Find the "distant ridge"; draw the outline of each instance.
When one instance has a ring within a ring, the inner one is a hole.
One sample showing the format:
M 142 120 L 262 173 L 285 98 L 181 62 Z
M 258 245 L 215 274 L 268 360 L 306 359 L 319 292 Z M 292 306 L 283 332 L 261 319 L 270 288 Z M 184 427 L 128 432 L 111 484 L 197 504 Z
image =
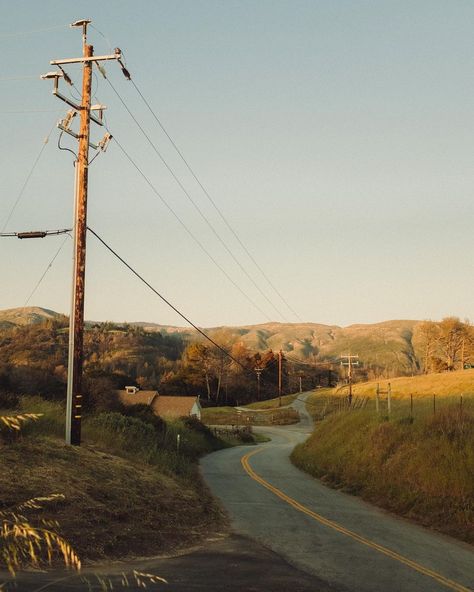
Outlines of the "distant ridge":
M 359 355 L 365 366 L 378 366 L 392 369 L 396 374 L 409 374 L 417 372 L 421 354 L 417 326 L 420 321 L 414 320 L 392 320 L 371 324 L 356 324 L 346 327 L 313 323 L 287 323 L 271 322 L 255 325 L 214 327 L 205 329 L 208 334 L 229 347 L 235 344 L 241 344 L 254 351 L 283 350 L 288 356 L 305 361 L 337 360 L 341 354 L 351 352 Z M 63 317 L 58 312 L 38 307 L 28 307 L 0 311 L 0 330 L 44 322 L 48 320 Z M 186 339 L 196 338 L 196 332 L 191 328 L 172 326 L 146 322 L 125 323 L 131 326 L 142 327 L 145 331 L 179 335 Z M 97 323 L 87 322 L 89 328 Z
M 61 314 L 49 309 L 38 307 L 22 307 L 18 308 L 0 310 L 0 328 L 10 328 L 14 326 L 22 326 L 32 324 L 36 324 L 44 322 L 48 320 L 59 318 L 63 316 Z

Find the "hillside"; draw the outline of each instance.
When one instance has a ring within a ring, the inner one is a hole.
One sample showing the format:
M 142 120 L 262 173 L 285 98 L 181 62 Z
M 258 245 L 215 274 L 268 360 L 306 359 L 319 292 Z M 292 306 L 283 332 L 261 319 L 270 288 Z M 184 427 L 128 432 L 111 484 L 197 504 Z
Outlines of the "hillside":
M 388 380 L 372 381 L 354 385 L 353 391 L 356 396 L 369 396 L 374 397 L 376 391 L 377 383 L 379 383 L 381 390 L 386 390 L 389 381 L 390 382 L 393 396 L 401 397 L 418 396 L 427 396 L 435 394 L 441 396 L 448 396 L 470 395 L 474 394 L 474 369 L 470 369 L 460 371 L 439 373 L 410 377 L 399 377 Z
M 213 327 L 205 329 L 209 335 L 228 345 L 241 344 L 253 351 L 281 350 L 295 357 L 309 361 L 318 360 L 337 360 L 341 353 L 345 353 L 349 350 L 359 355 L 366 369 L 378 374 L 378 369 L 383 369 L 390 375 L 411 374 L 419 370 L 419 359 L 421 355 L 417 343 L 417 327 L 420 321 L 410 320 L 394 320 L 373 324 L 359 324 L 343 327 L 313 323 L 279 323 L 275 322 L 237 327 Z M 36 307 L 0 310 L 0 329 L 5 329 L 39 323 L 63 317 L 53 311 Z M 188 340 L 195 337 L 196 333 L 193 329 L 145 322 L 138 322 L 127 324 L 149 333 L 158 333 Z M 88 322 L 89 327 L 98 323 Z
M 18 308 L 0 310 L 0 329 L 11 328 L 15 326 L 21 326 L 41 323 L 46 321 L 60 318 L 62 315 L 54 311 L 48 309 L 37 307 L 24 307 Z
M 349 410 L 346 395 L 348 390 L 334 389 L 319 389 L 310 394 L 306 401 L 308 411 L 319 423 L 309 439 L 295 448 L 291 460 L 299 467 L 333 487 L 361 496 L 365 499 L 389 510 L 469 542 L 474 542 L 474 393 L 474 369 L 467 370 L 391 379 L 392 395 L 390 414 L 387 405 L 387 380 L 378 381 L 383 392 L 379 404 L 379 413 L 374 401 L 377 383 L 373 381 L 354 385 L 355 405 Z M 366 404 L 358 405 L 364 397 Z

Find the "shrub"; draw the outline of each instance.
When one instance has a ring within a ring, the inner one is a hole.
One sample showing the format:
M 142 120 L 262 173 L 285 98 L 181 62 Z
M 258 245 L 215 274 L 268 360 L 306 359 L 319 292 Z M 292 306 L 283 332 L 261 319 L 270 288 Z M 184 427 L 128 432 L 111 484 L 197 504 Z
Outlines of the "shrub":
M 137 405 L 126 406 L 122 412 L 123 415 L 136 418 L 140 420 L 153 426 L 156 432 L 161 435 L 166 432 L 166 423 L 161 417 L 156 415 L 151 408 L 151 407 L 145 404 L 135 404 Z
M 18 408 L 20 404 L 19 398 L 17 394 L 7 391 L 0 391 L 0 409 L 8 409 L 12 410 Z

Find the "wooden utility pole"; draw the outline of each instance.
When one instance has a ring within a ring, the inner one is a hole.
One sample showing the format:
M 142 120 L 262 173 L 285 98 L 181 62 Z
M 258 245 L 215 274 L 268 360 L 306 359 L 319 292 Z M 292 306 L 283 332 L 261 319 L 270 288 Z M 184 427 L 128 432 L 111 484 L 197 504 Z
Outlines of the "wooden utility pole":
M 279 407 L 281 407 L 282 401 L 281 402 L 282 392 L 282 350 L 279 350 L 278 357 L 278 383 L 279 403 Z
M 74 263 L 72 297 L 69 331 L 70 340 L 69 346 L 66 432 L 66 440 L 68 444 L 79 445 L 81 441 L 81 423 L 83 398 L 82 389 L 84 314 L 87 214 L 88 174 L 90 128 L 90 117 L 92 66 L 92 62 L 83 62 L 83 75 L 78 157 L 75 163 L 76 182 L 75 191 L 74 238 Z M 83 57 L 91 57 L 93 53 L 93 47 L 84 43 L 83 50 Z
M 58 70 L 45 74 L 41 78 L 54 80 L 53 94 L 73 108 L 58 125 L 60 131 L 78 139 L 78 152 L 75 164 L 74 250 L 72 297 L 69 330 L 68 373 L 66 410 L 66 443 L 80 446 L 81 438 L 81 423 L 83 403 L 82 377 L 83 361 L 84 308 L 85 286 L 87 215 L 89 148 L 105 151 L 111 136 L 108 132 L 97 145 L 90 142 L 90 120 L 102 126 L 102 116 L 105 105 L 91 105 L 91 88 L 93 63 L 108 60 L 117 60 L 122 67 L 120 49 L 116 49 L 114 55 L 94 56 L 92 46 L 87 44 L 87 27 L 91 21 L 86 19 L 74 22 L 71 27 L 82 27 L 83 50 L 82 57 L 52 60 L 51 64 L 57 66 Z M 59 92 L 59 79 L 64 79 L 69 85 L 73 82 L 64 70 L 64 65 L 82 63 L 82 95 L 80 104 L 76 104 L 73 100 Z M 79 112 L 80 116 L 80 126 L 79 133 L 73 132 L 70 128 L 72 120 Z M 93 112 L 98 112 L 98 118 Z
M 349 394 L 348 398 L 349 406 L 351 406 L 352 402 L 352 396 L 353 374 L 353 366 L 359 365 L 359 355 L 353 355 L 349 354 L 342 355 L 340 356 L 341 360 L 341 365 L 348 367 L 347 373 L 349 388 Z
M 259 366 L 256 366 L 255 368 L 257 379 L 257 398 L 258 402 L 260 400 L 261 386 L 261 374 L 263 370 L 263 368 Z

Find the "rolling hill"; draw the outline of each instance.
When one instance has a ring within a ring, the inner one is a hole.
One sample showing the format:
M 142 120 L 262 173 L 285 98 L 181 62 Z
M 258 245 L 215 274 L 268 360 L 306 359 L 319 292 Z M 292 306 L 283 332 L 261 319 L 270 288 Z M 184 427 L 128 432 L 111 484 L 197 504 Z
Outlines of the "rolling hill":
M 374 324 L 357 324 L 346 327 L 313 323 L 281 323 L 275 322 L 237 327 L 215 327 L 206 329 L 209 335 L 228 345 L 239 343 L 255 351 L 282 350 L 293 357 L 307 361 L 337 359 L 343 353 L 351 352 L 359 355 L 366 368 L 386 368 L 391 375 L 402 374 L 412 374 L 418 370 L 420 354 L 417 335 L 418 320 L 393 320 Z M 60 318 L 64 316 L 51 310 L 36 307 L 0 310 L 0 330 L 39 323 Z M 196 334 L 193 329 L 145 322 L 136 322 L 129 325 L 140 327 L 147 332 L 156 332 L 165 335 L 181 335 L 186 339 L 193 339 Z

